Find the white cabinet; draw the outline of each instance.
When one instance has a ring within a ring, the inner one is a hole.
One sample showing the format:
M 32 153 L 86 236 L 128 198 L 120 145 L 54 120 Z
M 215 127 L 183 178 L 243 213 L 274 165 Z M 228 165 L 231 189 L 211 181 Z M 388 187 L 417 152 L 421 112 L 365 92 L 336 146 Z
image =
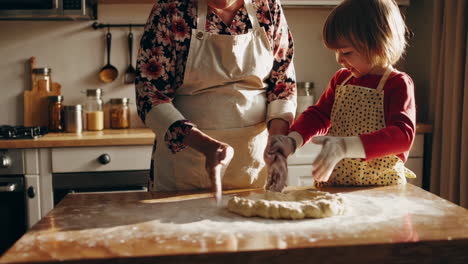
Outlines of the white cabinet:
M 103 146 L 101 147 L 85 147 L 63 148 L 54 148 L 51 150 L 52 164 L 52 173 L 75 172 L 115 171 L 145 170 L 149 169 L 151 156 L 152 146 Z
M 309 142 L 309 143 L 296 150 L 296 152 L 288 158 L 288 186 L 308 186 L 313 184 L 312 169 L 311 163 L 316 157 L 319 153 L 321 149 L 320 145 L 315 144 Z
M 50 211 L 54 205 L 54 198 L 53 175 L 60 174 L 64 177 L 68 175 L 78 174 L 84 172 L 91 172 L 95 174 L 103 172 L 114 172 L 124 174 L 128 171 L 149 170 L 152 149 L 152 145 L 129 145 L 125 146 L 103 146 L 81 147 L 42 148 L 39 151 L 39 169 L 40 203 L 41 210 L 40 211 L 42 217 Z M 105 158 L 100 160 L 102 156 L 106 156 Z
M 289 175 L 287 184 L 289 185 L 287 186 L 308 186 L 313 185 L 313 178 L 311 177 L 312 171 L 312 166 L 310 165 L 290 165 L 288 168 L 288 173 Z
M 320 150 L 314 143 L 308 143 L 296 151 L 296 153 L 288 158 L 288 186 L 308 186 L 313 184 L 312 167 L 311 163 L 315 158 Z M 417 175 L 417 178 L 413 179 L 408 179 L 408 182 L 420 187 L 422 187 L 423 169 L 424 138 L 424 134 L 417 134 L 411 150 L 409 154 L 409 157 L 405 165 Z

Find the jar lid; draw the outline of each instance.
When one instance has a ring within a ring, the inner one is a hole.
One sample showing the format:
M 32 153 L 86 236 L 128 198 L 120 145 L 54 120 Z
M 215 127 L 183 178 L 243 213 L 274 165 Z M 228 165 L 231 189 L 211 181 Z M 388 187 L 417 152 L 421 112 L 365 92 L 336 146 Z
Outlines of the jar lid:
M 303 88 L 307 89 L 314 88 L 314 84 L 313 82 L 309 82 L 305 81 L 307 82 L 297 82 L 298 89 L 299 88 Z
M 87 89 L 86 92 L 86 96 L 92 96 L 99 97 L 101 96 L 103 92 L 102 93 L 102 89 L 98 88 L 96 89 Z
M 82 106 L 79 104 L 75 105 L 68 105 L 64 106 L 64 110 L 73 111 L 80 111 L 82 110 Z
M 50 102 L 62 102 L 64 99 L 64 97 L 60 95 L 56 95 L 58 96 L 49 96 L 48 98 Z
M 34 68 L 32 71 L 33 73 L 38 74 L 48 75 L 52 72 L 51 68 Z
M 128 104 L 129 102 L 129 98 L 111 98 L 110 101 L 111 104 Z

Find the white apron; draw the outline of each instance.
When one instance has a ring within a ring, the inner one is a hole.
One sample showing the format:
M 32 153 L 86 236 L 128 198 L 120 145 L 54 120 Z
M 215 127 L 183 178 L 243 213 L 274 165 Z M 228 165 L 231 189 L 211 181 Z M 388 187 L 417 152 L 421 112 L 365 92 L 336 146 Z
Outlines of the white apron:
M 206 32 L 207 0 L 199 0 L 197 28 L 192 30 L 191 42 L 182 86 L 177 90 L 173 103 L 183 116 L 195 124 L 202 131 L 212 137 L 233 147 L 235 152 L 222 180 L 223 189 L 254 187 L 263 187 L 266 181 L 267 175 L 262 153 L 266 147 L 268 134 L 265 122 L 267 110 L 266 89 L 265 81 L 269 76 L 274 61 L 274 57 L 265 30 L 260 26 L 251 0 L 245 0 L 245 4 L 253 29 L 246 34 L 238 35 L 220 35 Z M 159 145 L 154 155 L 154 184 L 152 189 L 157 191 L 178 190 L 187 190 L 212 187 L 205 166 L 205 156 L 190 147 L 174 154 L 164 145 Z
M 353 85 L 346 84 L 352 76 L 351 74 L 336 90 L 335 99 L 331 115 L 331 126 L 327 136 L 343 137 L 356 136 L 366 133 L 371 133 L 385 127 L 384 104 L 384 93 L 383 88 L 386 81 L 393 69 L 391 66 L 383 75 L 376 89 Z M 316 186 L 353 186 L 396 185 L 406 183 L 406 177 L 411 178 L 416 178 L 415 174 L 404 166 L 403 161 L 395 155 L 390 155 L 380 158 L 378 158 L 367 161 L 357 158 L 349 158 L 341 160 L 335 167 L 329 181 L 325 182 L 316 182 Z

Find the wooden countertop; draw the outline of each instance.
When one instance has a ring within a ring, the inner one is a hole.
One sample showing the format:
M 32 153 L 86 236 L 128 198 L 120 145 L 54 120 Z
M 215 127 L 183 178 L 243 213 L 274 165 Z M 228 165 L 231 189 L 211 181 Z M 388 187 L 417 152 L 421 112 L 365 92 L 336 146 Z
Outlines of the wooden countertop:
M 155 135 L 149 128 L 135 128 L 133 129 L 124 129 L 120 130 L 114 129 L 106 129 L 102 131 L 84 131 L 80 134 L 70 133 L 50 133 L 36 139 L 0 140 L 0 149 L 19 148 L 39 148 L 62 147 L 72 147 L 95 146 L 106 146 L 129 145 L 151 145 L 154 143 Z
M 270 220 L 259 218 L 246 218 L 228 212 L 224 206 L 232 195 L 246 195 L 254 190 L 224 192 L 223 206 L 217 208 L 210 193 L 151 193 L 145 192 L 94 194 L 70 194 L 55 208 L 9 249 L 0 259 L 0 263 L 54 263 L 64 261 L 68 263 L 290 263 L 301 263 L 316 259 L 321 263 L 468 263 L 468 211 L 417 187 L 409 184 L 402 186 L 355 188 L 326 188 L 331 192 L 341 192 L 347 204 L 346 215 L 320 219 L 294 220 Z
M 149 128 L 136 128 L 134 129 L 124 129 L 122 130 L 108 129 L 101 131 L 85 131 L 80 134 L 68 133 L 50 133 L 36 139 L 1 140 L 0 141 L 0 149 L 21 148 L 40 148 L 63 147 L 103 146 L 132 145 L 151 145 L 154 143 L 155 135 Z M 428 124 L 417 123 L 417 133 L 432 133 L 432 126 Z

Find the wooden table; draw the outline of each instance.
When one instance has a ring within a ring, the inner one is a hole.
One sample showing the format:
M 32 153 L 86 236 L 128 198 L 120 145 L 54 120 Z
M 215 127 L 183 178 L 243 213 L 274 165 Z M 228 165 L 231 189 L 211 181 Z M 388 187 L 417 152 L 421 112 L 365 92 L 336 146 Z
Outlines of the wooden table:
M 325 191 L 342 193 L 346 200 L 348 209 L 345 215 L 328 218 L 290 221 L 255 218 L 246 218 L 230 213 L 223 207 L 217 207 L 209 193 L 142 193 L 70 194 L 52 211 L 19 240 L 15 245 L 0 258 L 0 263 L 51 263 L 63 261 L 69 263 L 300 263 L 468 263 L 468 214 L 467 210 L 412 185 L 365 188 L 330 188 Z M 227 191 L 223 197 L 224 206 L 232 195 L 245 195 L 257 190 Z

